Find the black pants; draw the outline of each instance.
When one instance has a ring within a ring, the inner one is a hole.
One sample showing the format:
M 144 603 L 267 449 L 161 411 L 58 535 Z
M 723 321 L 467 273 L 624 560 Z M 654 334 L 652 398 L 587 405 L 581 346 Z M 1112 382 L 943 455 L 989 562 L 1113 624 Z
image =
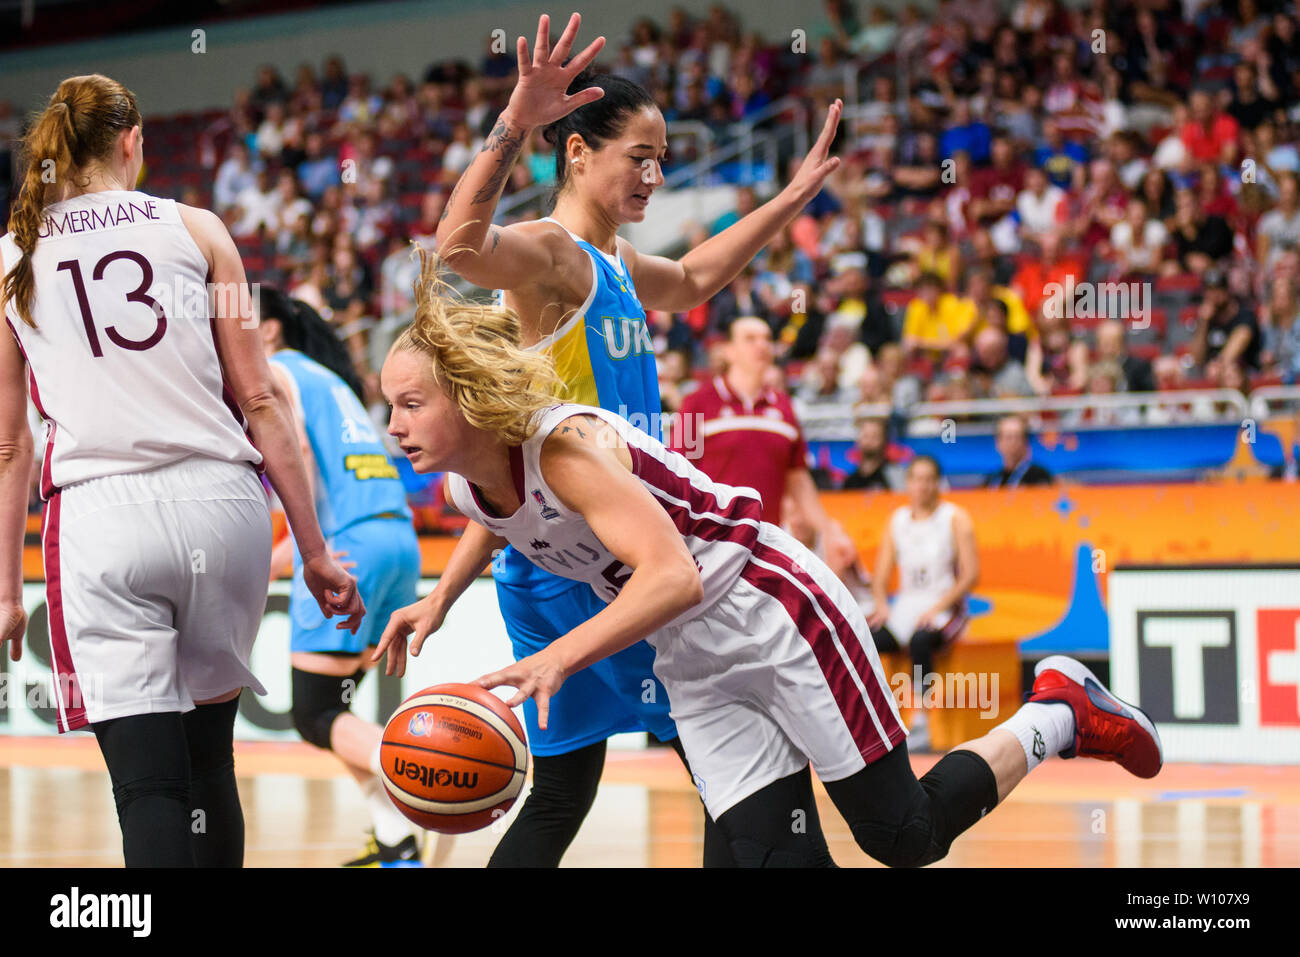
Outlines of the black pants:
M 942 629 L 923 628 L 918 630 L 912 635 L 907 647 L 913 664 L 921 667 L 922 680 L 933 671 L 933 661 L 935 653 L 944 646 L 947 639 Z M 894 653 L 901 650 L 901 644 L 886 625 L 871 632 L 878 651 L 882 653 Z M 917 688 L 914 693 L 920 694 L 921 689 Z
M 235 778 L 233 755 L 233 727 L 239 704 L 237 698 L 227 702 L 200 706 L 183 715 L 177 712 L 136 715 L 94 723 L 93 728 L 109 771 L 123 839 L 123 854 L 126 867 L 242 867 L 244 851 L 244 820 Z
M 826 784 L 827 793 L 848 824 L 859 847 L 885 865 L 903 867 L 924 866 L 945 856 L 953 839 L 995 806 L 997 799 L 996 779 L 985 760 L 968 750 L 951 751 L 918 781 L 912 770 L 905 748 L 897 748 L 848 778 Z M 809 768 L 805 768 L 760 790 L 723 813 L 717 821 L 738 867 L 834 867 L 820 828 Z
M 595 799 L 606 755 L 606 741 L 601 741 L 572 752 L 553 756 L 533 756 L 533 783 L 522 808 L 490 858 L 488 867 L 556 867 L 580 828 Z M 704 863 L 706 867 L 733 866 L 727 841 L 718 826 L 705 812 Z M 679 739 L 675 738 L 668 743 L 679 754 L 689 774 L 690 769 Z

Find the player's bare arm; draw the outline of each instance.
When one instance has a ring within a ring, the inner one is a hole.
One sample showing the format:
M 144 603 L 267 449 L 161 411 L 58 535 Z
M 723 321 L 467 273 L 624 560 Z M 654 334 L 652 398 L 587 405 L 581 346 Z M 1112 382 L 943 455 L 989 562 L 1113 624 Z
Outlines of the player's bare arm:
M 580 285 L 586 273 L 585 259 L 560 228 L 527 228 L 491 226 L 493 215 L 507 179 L 533 129 L 546 125 L 604 94 L 594 87 L 571 96 L 565 92 L 572 81 L 603 47 L 605 38 L 598 38 L 565 64 L 582 18 L 575 13 L 553 49 L 550 43 L 549 16 L 540 17 L 535 47 L 530 57 L 525 38 L 517 38 L 519 80 L 508 103 L 478 154 L 456 183 L 446 203 L 436 235 L 440 255 L 459 276 L 483 288 L 513 288 L 543 280 L 550 284 L 571 275 Z
M 956 555 L 957 569 L 953 585 L 934 605 L 918 619 L 918 627 L 928 627 L 939 613 L 951 609 L 972 591 L 979 579 L 979 561 L 973 523 L 968 513 L 960 507 L 955 507 L 952 524 Z
M 418 656 L 426 639 L 440 628 L 447 613 L 472 582 L 481 575 L 497 552 L 508 544 L 504 538 L 495 535 L 476 522 L 471 522 L 465 529 L 433 591 L 426 597 L 393 613 L 371 658 L 374 662 L 387 654 L 386 675 L 405 675 L 408 638 L 412 640 L 409 651 L 412 656 Z
M 0 514 L 0 644 L 10 642 L 9 653 L 12 660 L 20 660 L 27 619 L 22 602 L 22 554 L 26 523 L 29 475 L 31 471 L 34 445 L 26 417 L 27 390 L 25 380 L 26 364 L 14 336 L 0 334 L 0 500 L 3 510 Z M 4 312 L 4 303 L 0 299 L 0 312 Z
M 840 574 L 858 560 L 857 547 L 842 525 L 825 511 L 811 474 L 805 466 L 787 471 L 786 490 L 809 522 L 820 534 L 827 562 L 836 573 Z
M 285 398 L 271 373 L 256 326 L 249 296 L 238 295 L 236 315 L 222 315 L 215 309 L 220 304 L 226 312 L 232 297 L 223 297 L 223 302 L 214 305 L 216 344 L 224 373 L 249 426 L 253 442 L 263 456 L 267 475 L 282 503 L 304 564 L 304 580 L 326 616 L 344 616 L 339 625 L 355 632 L 365 611 L 355 578 L 341 568 L 328 551 L 316 515 L 307 474 L 292 423 L 285 413 Z M 247 280 L 239 254 L 224 224 L 212 212 L 178 205 L 183 220 L 207 260 L 216 289 L 247 289 Z
M 619 594 L 605 609 L 543 650 L 503 670 L 479 679 L 478 684 L 489 689 L 506 683 L 519 689 L 508 704 L 515 706 L 531 696 L 536 698 L 540 725 L 544 729 L 549 700 L 567 676 L 646 637 L 702 600 L 703 594 L 698 568 L 680 533 L 659 504 L 631 472 L 631 458 L 619 435 L 603 423 L 588 416 L 574 416 L 560 424 L 542 446 L 540 466 L 544 479 L 565 506 L 581 515 L 599 540 L 631 573 Z
M 687 311 L 710 299 L 727 285 L 780 230 L 790 223 L 819 192 L 826 177 L 839 166 L 840 158 L 828 156 L 843 109 L 842 102 L 837 99 L 830 107 L 821 133 L 791 181 L 777 196 L 677 260 L 637 253 L 630 243 L 620 240 L 620 249 L 631 273 L 639 298 L 646 308 L 670 312 Z
M 895 563 L 894 539 L 886 526 L 878 550 L 876 563 L 872 578 L 871 585 L 874 601 L 874 608 L 868 619 L 869 626 L 873 629 L 881 627 L 887 619 L 889 614 L 888 593 L 888 585 Z

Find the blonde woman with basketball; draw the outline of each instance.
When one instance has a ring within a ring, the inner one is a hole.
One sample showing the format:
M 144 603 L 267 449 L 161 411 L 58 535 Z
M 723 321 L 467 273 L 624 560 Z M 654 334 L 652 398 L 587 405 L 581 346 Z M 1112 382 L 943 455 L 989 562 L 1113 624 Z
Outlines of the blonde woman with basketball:
M 922 866 L 944 857 L 952 840 L 1000 802 L 1049 753 L 1114 760 L 1141 778 L 1157 774 L 1163 757 L 1154 726 L 1142 711 L 1115 698 L 1078 661 L 1058 655 L 1040 662 L 1030 702 L 995 730 L 948 753 L 918 782 L 908 761 L 904 729 L 867 626 L 852 596 L 820 560 L 779 528 L 762 521 L 761 501 L 752 489 L 722 486 L 616 414 L 591 406 L 555 403 L 555 370 L 548 358 L 520 349 L 520 329 L 513 311 L 444 299 L 427 255 L 414 324 L 394 342 L 380 379 L 393 413 L 389 429 L 419 472 L 449 471 L 448 500 L 501 545 L 508 542 L 537 565 L 589 586 L 603 603 L 602 611 L 531 656 L 478 680 L 480 687 L 514 686 L 511 707 L 535 698 L 541 727 L 548 724 L 549 701 L 570 675 L 644 638 L 649 642 L 702 797 L 739 866 L 832 865 L 816 815 L 810 768 L 815 769 L 862 850 L 890 866 Z M 390 627 L 375 654 L 387 651 L 389 671 L 404 672 L 406 636 Z M 809 818 L 803 833 L 789 824 L 799 810 Z

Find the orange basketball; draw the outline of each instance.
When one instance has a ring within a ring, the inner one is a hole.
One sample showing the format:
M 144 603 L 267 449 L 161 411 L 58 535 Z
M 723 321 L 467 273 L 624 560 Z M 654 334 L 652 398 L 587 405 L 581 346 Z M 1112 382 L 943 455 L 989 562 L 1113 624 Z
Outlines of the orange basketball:
M 452 683 L 428 687 L 407 698 L 390 718 L 383 732 L 380 757 L 384 784 L 391 799 L 406 817 L 423 828 L 447 834 L 465 833 L 485 827 L 509 811 L 524 785 L 529 758 L 523 728 L 511 710 L 493 693 L 473 685 Z

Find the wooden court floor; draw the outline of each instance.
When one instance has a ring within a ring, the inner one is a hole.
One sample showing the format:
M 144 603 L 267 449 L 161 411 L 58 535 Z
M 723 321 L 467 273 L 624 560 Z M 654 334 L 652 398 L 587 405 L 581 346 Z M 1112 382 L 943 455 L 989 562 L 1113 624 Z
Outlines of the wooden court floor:
M 1300 766 L 1170 765 L 1155 780 L 1143 781 L 1101 762 L 1051 760 L 1036 770 L 1004 804 L 960 838 L 940 866 L 1164 867 L 1300 867 Z M 0 867 L 120 867 L 120 841 L 108 778 L 93 739 L 0 738 Z M 236 760 L 247 825 L 246 864 L 258 867 L 332 867 L 361 849 L 367 820 L 357 788 L 332 758 L 303 743 L 238 743 Z M 697 867 L 702 849 L 702 820 L 696 795 L 673 753 L 657 749 L 644 752 L 611 751 L 595 806 L 564 861 L 567 866 L 638 867 Z M 841 866 L 878 866 L 856 847 L 842 819 L 819 788 L 817 805 L 833 856 Z M 459 837 L 442 849 L 447 866 L 483 866 L 500 834 L 490 829 Z M 938 758 L 920 755 L 912 760 L 919 775 Z

